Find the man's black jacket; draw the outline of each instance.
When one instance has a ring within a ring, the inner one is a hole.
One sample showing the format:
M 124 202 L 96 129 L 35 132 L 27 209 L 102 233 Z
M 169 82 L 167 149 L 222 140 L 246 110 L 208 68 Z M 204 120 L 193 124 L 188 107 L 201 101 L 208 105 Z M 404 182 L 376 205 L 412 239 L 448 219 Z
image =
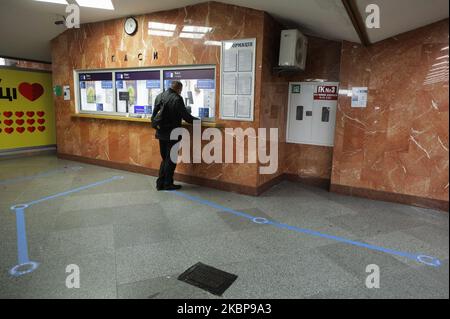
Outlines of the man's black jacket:
M 162 140 L 170 140 L 170 134 L 172 130 L 181 126 L 183 120 L 191 124 L 198 119 L 189 114 L 186 108 L 182 97 L 176 92 L 170 88 L 157 96 L 155 102 L 155 109 L 153 110 L 152 119 L 156 116 L 162 105 L 164 105 L 164 121 L 164 127 L 156 131 L 156 138 Z

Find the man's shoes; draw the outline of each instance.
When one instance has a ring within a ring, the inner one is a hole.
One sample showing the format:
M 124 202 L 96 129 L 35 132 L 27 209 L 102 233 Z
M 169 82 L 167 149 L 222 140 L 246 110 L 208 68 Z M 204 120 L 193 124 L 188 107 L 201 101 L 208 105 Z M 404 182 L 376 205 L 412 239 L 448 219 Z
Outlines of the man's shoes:
M 162 190 L 168 191 L 172 191 L 181 189 L 182 187 L 181 185 L 177 185 L 174 184 L 170 185 L 164 186 Z

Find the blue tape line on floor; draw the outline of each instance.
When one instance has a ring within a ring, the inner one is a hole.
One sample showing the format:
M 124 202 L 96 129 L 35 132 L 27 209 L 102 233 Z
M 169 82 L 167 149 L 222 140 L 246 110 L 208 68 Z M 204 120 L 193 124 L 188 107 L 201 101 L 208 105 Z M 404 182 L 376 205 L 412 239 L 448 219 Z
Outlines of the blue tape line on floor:
M 386 253 L 403 257 L 422 263 L 429 266 L 438 267 L 441 265 L 441 261 L 435 257 L 418 254 L 420 255 L 395 250 L 348 239 L 311 230 L 288 225 L 268 220 L 262 217 L 254 216 L 231 209 L 210 201 L 178 191 L 172 191 L 171 193 L 189 200 L 226 212 L 230 213 L 237 216 L 249 219 L 254 222 L 260 224 L 271 225 L 281 229 L 284 229 L 306 234 L 317 237 L 324 238 L 352 245 Z
M 25 214 L 25 210 L 30 207 L 39 203 L 85 190 L 99 186 L 117 180 L 124 178 L 121 176 L 114 176 L 114 177 L 94 183 L 80 187 L 71 190 L 46 197 L 24 204 L 15 205 L 10 208 L 15 212 L 16 216 L 17 247 L 18 251 L 18 264 L 9 270 L 10 274 L 17 277 L 30 273 L 37 269 L 39 265 L 39 263 L 29 260 L 27 238 L 26 233 Z M 28 267 L 28 269 L 20 270 L 21 268 L 25 268 Z
M 68 195 L 74 193 L 89 189 L 90 188 L 96 187 L 119 179 L 123 179 L 123 177 L 117 176 L 116 176 L 109 179 L 101 181 L 91 184 L 74 189 L 61 193 L 60 193 L 39 199 L 26 204 L 26 205 L 30 206 L 59 197 Z

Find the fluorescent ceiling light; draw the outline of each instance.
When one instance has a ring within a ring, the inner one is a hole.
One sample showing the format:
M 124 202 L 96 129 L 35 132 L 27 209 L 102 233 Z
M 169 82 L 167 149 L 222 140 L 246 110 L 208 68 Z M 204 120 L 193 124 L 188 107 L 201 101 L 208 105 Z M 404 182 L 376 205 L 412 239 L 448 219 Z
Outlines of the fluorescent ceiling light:
M 52 3 L 61 4 L 68 5 L 68 2 L 65 0 L 34 0 L 38 2 L 43 2 Z
M 114 7 L 111 0 L 76 0 L 79 6 L 84 7 L 94 8 L 110 10 L 114 10 Z
M 193 26 L 184 26 L 182 30 L 182 32 L 198 33 L 202 33 L 205 34 L 212 31 L 212 29 L 211 27 Z
M 222 43 L 219 41 L 205 41 L 204 44 L 208 46 L 222 46 Z
M 449 58 L 449 55 L 446 55 L 436 58 L 436 60 L 444 59 L 445 58 Z
M 174 34 L 174 32 L 161 30 L 157 30 L 149 29 L 148 32 L 149 35 L 159 36 L 168 37 L 172 37 Z
M 444 51 L 449 49 L 449 46 L 442 48 L 441 51 Z
M 177 26 L 178 25 L 172 24 L 163 23 L 155 22 L 149 22 L 148 27 L 149 29 L 153 29 L 167 31 L 175 31 Z
M 180 37 L 183 38 L 200 39 L 201 39 L 206 35 L 202 33 L 188 33 L 182 32 L 181 34 L 180 32 Z
M 2 66 L 6 65 L 6 62 L 4 58 L 0 58 L 0 65 L 4 65 Z

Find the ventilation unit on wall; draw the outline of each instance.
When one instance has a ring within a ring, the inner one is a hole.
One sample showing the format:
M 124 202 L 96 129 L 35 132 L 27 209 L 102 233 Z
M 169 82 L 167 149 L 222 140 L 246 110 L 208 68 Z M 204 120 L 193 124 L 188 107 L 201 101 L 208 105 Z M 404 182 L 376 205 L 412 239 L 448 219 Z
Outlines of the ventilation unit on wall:
M 279 63 L 279 69 L 284 69 L 305 70 L 307 53 L 307 49 L 308 41 L 307 37 L 303 35 L 300 31 L 295 29 L 289 30 L 283 30 L 281 34 L 280 48 Z

